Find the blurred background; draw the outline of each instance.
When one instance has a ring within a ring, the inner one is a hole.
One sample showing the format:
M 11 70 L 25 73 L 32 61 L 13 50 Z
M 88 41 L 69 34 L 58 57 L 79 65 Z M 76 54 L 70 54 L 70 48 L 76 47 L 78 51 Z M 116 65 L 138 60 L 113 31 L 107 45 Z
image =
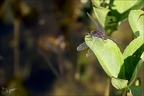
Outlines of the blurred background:
M 1 0 L 0 3 L 0 87 L 2 96 L 8 96 L 7 90 L 13 89 L 10 96 L 65 96 L 69 95 L 74 96 L 105 96 L 117 94 L 115 90 L 111 85 L 109 78 L 105 73 L 101 67 L 95 56 L 93 55 L 86 59 L 86 55 L 87 50 L 80 52 L 76 50 L 77 46 L 83 42 L 84 42 L 84 36 L 90 31 L 95 29 L 91 23 L 91 22 L 86 13 L 87 12 L 93 14 L 92 4 L 90 0 Z M 122 52 L 129 43 L 133 38 L 133 34 L 131 29 L 127 20 L 121 23 L 117 31 L 113 32 L 110 36 L 122 42 L 122 44 L 118 44 L 118 46 Z M 143 66 L 139 72 L 139 76 L 142 77 L 142 70 Z

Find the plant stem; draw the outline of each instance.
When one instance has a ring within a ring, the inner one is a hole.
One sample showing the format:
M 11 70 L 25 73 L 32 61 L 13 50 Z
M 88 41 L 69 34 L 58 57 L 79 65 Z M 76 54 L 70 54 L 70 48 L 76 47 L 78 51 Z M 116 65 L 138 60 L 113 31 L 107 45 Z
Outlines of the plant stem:
M 15 19 L 14 22 L 14 42 L 13 40 L 14 44 L 14 76 L 19 76 L 19 71 L 20 73 L 19 68 L 19 38 L 20 24 L 20 20 L 19 19 Z

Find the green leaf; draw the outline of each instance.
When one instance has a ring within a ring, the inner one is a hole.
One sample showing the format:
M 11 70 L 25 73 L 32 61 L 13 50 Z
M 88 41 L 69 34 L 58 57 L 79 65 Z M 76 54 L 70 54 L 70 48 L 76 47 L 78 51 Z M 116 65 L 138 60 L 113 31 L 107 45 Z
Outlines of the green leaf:
M 111 40 L 107 39 L 108 40 L 103 40 L 100 38 L 95 37 L 88 35 L 85 37 L 85 41 L 86 43 L 94 53 L 96 56 L 102 67 L 108 76 L 117 78 L 120 71 L 121 67 L 123 63 L 123 60 L 122 55 L 119 49 L 115 43 Z
M 135 68 L 131 78 L 129 82 L 129 85 L 131 85 L 135 79 L 140 68 L 142 64 L 142 60 L 140 60 L 137 64 Z
M 128 17 L 129 13 L 131 10 L 141 9 L 144 6 L 143 0 L 136 0 L 132 2 L 132 1 L 130 1 L 131 3 L 127 4 L 125 3 L 126 5 L 125 6 L 127 6 L 127 5 L 131 6 L 130 8 L 121 14 L 121 18 L 120 18 L 120 21 L 122 21 Z M 135 4 L 134 3 L 135 1 L 137 1 Z M 127 2 L 129 2 L 128 0 Z M 132 4 L 133 6 L 131 6 Z M 132 3 L 133 3 L 133 4 Z M 134 5 L 133 5 L 134 4 Z M 121 7 L 121 6 L 120 6 Z M 125 7 L 124 7 L 125 8 Z
M 92 0 L 92 1 L 94 12 L 99 21 L 102 25 L 103 27 L 104 25 L 106 20 L 106 16 L 107 14 L 110 10 L 106 8 L 102 7 L 97 4 L 96 0 Z
M 119 20 L 120 18 L 120 22 L 121 21 L 128 17 L 128 15 L 131 9 L 132 10 L 141 9 L 144 5 L 143 0 L 132 0 L 134 1 L 128 0 L 123 1 L 125 0 L 121 1 L 122 0 L 114 0 L 114 2 L 111 0 L 110 0 L 103 1 L 107 4 L 109 4 L 109 6 L 113 3 L 112 7 L 111 5 L 112 10 L 114 10 L 118 11 L 118 13 L 122 14 L 118 16 L 120 16 Z M 100 0 L 92 0 L 94 5 L 97 5 L 95 4 L 99 5 L 103 2 L 100 2 Z
M 137 86 L 141 86 L 141 81 L 139 77 L 135 80 L 135 84 L 133 85 Z
M 119 19 L 121 15 L 121 14 L 116 11 L 118 10 L 113 10 L 109 11 L 106 17 L 105 26 L 106 31 L 108 34 L 109 35 L 116 30 L 117 30 Z
M 142 61 L 144 61 L 144 51 L 143 54 L 141 56 Z
M 110 0 L 103 1 L 101 0 L 92 0 L 92 2 L 97 4 L 100 5 L 104 2 L 106 4 L 107 2 L 108 4 Z
M 140 36 L 138 35 L 143 35 L 144 33 L 144 16 L 139 16 L 144 13 L 142 10 L 132 10 L 129 15 L 128 19 L 131 27 L 136 37 Z
M 129 85 L 131 85 L 135 78 L 137 74 L 139 69 L 140 69 L 142 63 L 141 56 L 144 51 L 144 40 L 143 42 L 144 35 L 142 35 L 140 36 L 135 39 L 128 45 L 124 51 L 123 55 L 125 70 L 125 75 L 127 80 L 129 81 Z
M 132 56 L 132 55 L 143 43 L 144 45 L 144 35 L 142 35 L 132 41 L 131 42 L 126 48 L 123 53 L 123 57 L 125 60 L 128 56 Z
M 128 80 L 121 79 L 117 78 L 113 78 L 112 76 L 111 81 L 112 85 L 117 89 L 122 89 L 127 87 L 128 81 Z
M 113 4 L 114 6 L 111 8 L 116 10 L 120 13 L 122 13 L 129 9 L 133 6 L 135 5 L 138 0 L 132 0 L 134 1 L 128 0 L 123 1 L 125 0 L 115 0 Z
M 133 96 L 142 96 L 142 87 L 140 86 L 130 86 L 129 88 Z

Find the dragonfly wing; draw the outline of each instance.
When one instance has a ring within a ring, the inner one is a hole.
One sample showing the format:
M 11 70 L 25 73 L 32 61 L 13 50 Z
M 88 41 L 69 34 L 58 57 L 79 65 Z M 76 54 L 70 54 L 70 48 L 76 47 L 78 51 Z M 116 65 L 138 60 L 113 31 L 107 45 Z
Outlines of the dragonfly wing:
M 90 49 L 89 49 L 86 54 L 86 57 L 88 57 L 93 54 L 93 51 Z
M 94 25 L 97 31 L 98 30 L 99 32 L 99 26 L 98 25 L 89 13 L 87 11 L 87 14 L 90 19 Z
M 99 31 L 103 33 L 105 36 L 105 31 L 102 25 L 101 24 L 100 22 L 98 26 L 99 26 Z
M 84 41 L 82 44 L 81 44 L 77 47 L 77 51 L 81 51 L 89 47 L 87 45 Z
M 89 13 L 87 11 L 87 14 L 94 25 L 97 31 L 102 32 L 104 35 L 105 33 L 105 31 L 102 25 L 98 20 L 96 17 L 97 20 L 95 21 Z

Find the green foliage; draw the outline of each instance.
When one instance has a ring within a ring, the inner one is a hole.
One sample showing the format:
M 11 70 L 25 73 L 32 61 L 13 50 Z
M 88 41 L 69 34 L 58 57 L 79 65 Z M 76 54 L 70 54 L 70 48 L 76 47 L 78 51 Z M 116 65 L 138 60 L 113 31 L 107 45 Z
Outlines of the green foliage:
M 112 79 L 112 81 L 111 81 L 114 87 L 118 89 L 123 89 L 121 88 L 127 87 L 127 83 L 128 83 L 130 87 L 131 84 L 134 80 L 137 74 L 139 69 L 140 69 L 142 63 L 141 56 L 144 51 L 144 41 L 142 40 L 144 35 L 140 36 L 132 41 L 127 47 L 124 52 L 122 56 L 122 54 L 117 46 L 113 41 L 108 39 L 103 41 L 102 39 L 96 37 L 92 37 L 89 35 L 88 34 L 85 38 L 85 41 L 86 43 L 94 53 L 98 59 L 102 67 L 109 77 L 110 76 Z M 123 78 L 123 77 L 127 79 L 125 81 Z
M 135 78 L 137 74 L 139 69 L 140 69 L 142 63 L 141 58 L 140 58 L 142 54 L 144 51 L 144 43 L 143 39 L 144 35 L 140 36 L 133 40 L 127 47 L 124 51 L 123 56 L 124 60 L 125 72 L 125 76 L 128 81 L 129 79 L 129 81 L 130 86 L 132 82 Z
M 113 86 L 117 89 L 125 89 L 125 91 L 129 89 L 133 96 L 139 96 L 142 94 L 142 90 L 141 85 L 137 86 L 132 86 L 133 81 L 134 81 L 141 66 L 144 60 L 144 12 L 141 10 L 137 10 L 135 9 L 139 9 L 144 5 L 143 0 L 126 1 L 114 0 L 108 0 L 101 2 L 99 1 L 101 0 L 92 0 L 92 1 L 94 12 L 96 16 L 102 25 L 105 26 L 106 32 L 109 32 L 106 34 L 110 34 L 116 30 L 119 23 L 128 18 L 129 23 L 136 38 L 132 41 L 130 43 L 125 49 L 123 55 L 120 51 L 120 50 L 116 44 L 111 40 L 107 39 L 108 40 L 103 40 L 100 38 L 89 35 L 85 36 L 85 41 L 87 45 L 93 52 L 97 58 L 106 74 L 111 78 L 111 82 Z M 103 5 L 103 7 L 101 6 L 99 5 Z
M 125 0 L 121 1 L 122 0 L 115 0 L 113 4 L 114 6 L 113 5 L 112 9 L 116 10 L 120 13 L 123 13 L 135 5 L 138 0 L 132 0 L 134 1 L 128 0 L 123 1 Z
M 120 21 L 124 21 L 123 20 L 128 18 L 129 12 L 132 10 L 141 9 L 144 5 L 143 0 L 134 0 L 130 2 L 133 3 L 136 1 L 137 1 L 133 6 L 121 14 L 121 16 Z M 129 3 L 128 5 L 130 5 Z
M 109 35 L 116 30 L 117 30 L 118 25 L 125 19 L 127 19 L 130 11 L 133 10 L 142 8 L 144 5 L 143 0 L 137 0 L 129 1 L 131 0 L 126 1 L 120 0 L 107 0 L 104 2 L 105 1 L 101 2 L 99 1 L 101 0 L 92 0 L 93 8 L 96 15 L 99 20 L 105 28 L 107 32 L 108 36 Z M 99 6 L 101 5 L 105 6 L 103 7 Z M 109 8 L 105 8 L 108 6 L 109 6 Z
M 99 61 L 102 67 L 108 76 L 111 77 L 111 81 L 113 86 L 117 89 L 129 88 L 133 95 L 139 92 L 138 94 L 141 94 L 141 86 L 138 87 L 132 86 L 131 85 L 135 79 L 138 72 L 142 64 L 143 60 L 142 58 L 141 58 L 144 51 L 144 39 L 143 41 L 144 35 L 141 33 L 143 32 L 142 27 L 142 21 L 143 17 L 138 18 L 142 13 L 141 11 L 137 10 L 133 10 L 132 12 L 131 10 L 129 17 L 129 21 L 132 28 L 133 26 L 133 31 L 137 38 L 136 38 L 128 45 L 124 51 L 124 53 L 122 54 L 117 46 L 113 41 L 108 39 L 106 40 L 102 40 L 101 38 L 95 37 L 88 35 L 85 38 L 85 42 L 94 53 Z M 136 34 L 136 31 L 140 32 L 138 33 L 140 34 Z M 136 21 L 136 20 L 140 20 L 141 21 Z

